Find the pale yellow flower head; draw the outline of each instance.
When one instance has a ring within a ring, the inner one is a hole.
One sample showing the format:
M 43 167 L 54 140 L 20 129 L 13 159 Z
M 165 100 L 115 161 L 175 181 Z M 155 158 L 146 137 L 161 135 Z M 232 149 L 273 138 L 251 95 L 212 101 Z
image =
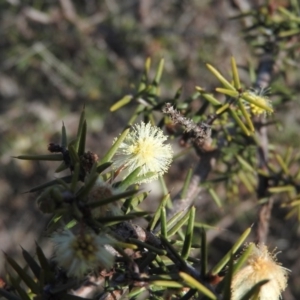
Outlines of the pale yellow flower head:
M 121 144 L 116 154 L 114 164 L 115 168 L 126 167 L 129 174 L 139 167 L 143 167 L 138 175 L 139 177 L 151 172 L 155 173 L 152 177 L 145 180 L 137 181 L 140 183 L 157 179 L 158 176 L 164 174 L 168 169 L 171 163 L 173 154 L 172 147 L 168 144 L 164 144 L 167 138 L 161 129 L 148 123 L 140 122 L 142 123 L 134 125 L 132 129 Z
M 68 230 L 61 233 L 55 233 L 53 236 L 53 240 L 55 244 L 55 257 L 54 259 L 60 267 L 64 269 L 69 277 L 82 278 L 87 273 L 100 267 L 108 269 L 111 268 L 114 262 L 114 256 L 105 249 L 105 244 L 109 242 L 108 238 L 90 233 L 83 232 L 75 236 L 71 231 Z
M 250 90 L 245 93 L 252 98 L 252 99 L 266 107 L 268 107 L 271 109 L 272 109 L 272 105 L 270 100 L 266 95 L 267 91 L 266 91 L 262 89 L 257 91 L 255 90 Z M 265 115 L 269 113 L 267 110 L 252 103 L 247 103 L 246 106 L 251 112 L 254 115 Z
M 261 287 L 258 300 L 276 300 L 281 299 L 281 294 L 285 289 L 287 285 L 287 276 L 288 270 L 279 264 L 276 259 L 276 254 L 269 252 L 266 245 L 261 244 L 257 245 L 251 243 L 248 245 L 252 247 L 252 251 L 250 254 L 244 267 L 241 269 L 234 275 L 231 286 L 232 292 L 232 296 L 231 300 L 239 300 L 257 283 L 265 279 L 270 280 Z

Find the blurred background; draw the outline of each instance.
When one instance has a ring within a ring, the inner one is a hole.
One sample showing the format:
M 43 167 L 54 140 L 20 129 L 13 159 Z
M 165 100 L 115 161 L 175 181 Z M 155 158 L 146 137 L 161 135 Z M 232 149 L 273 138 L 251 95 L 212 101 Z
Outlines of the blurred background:
M 20 245 L 29 251 L 33 249 L 36 241 L 43 244 L 43 229 L 48 220 L 36 209 L 35 194 L 25 193 L 31 188 L 54 178 L 55 164 L 21 161 L 12 157 L 22 154 L 46 154 L 49 142 L 59 143 L 62 121 L 66 126 L 69 137 L 75 137 L 80 113 L 85 105 L 88 124 L 88 148 L 101 157 L 111 145 L 113 138 L 119 134 L 133 110 L 133 104 L 112 114 L 109 110 L 110 106 L 125 95 L 131 92 L 141 77 L 146 57 L 151 57 L 154 67 L 162 57 L 166 60 L 161 85 L 161 96 L 165 99 L 173 97 L 179 87 L 183 88 L 182 99 L 192 94 L 196 85 L 200 85 L 208 90 L 213 90 L 217 83 L 204 64 L 211 63 L 226 75 L 230 69 L 230 57 L 234 56 L 238 64 L 245 67 L 240 74 L 246 86 L 251 87 L 251 77 L 246 67 L 250 64 L 256 67 L 258 60 L 242 34 L 247 20 L 230 18 L 259 4 L 259 1 L 227 0 L 204 1 L 190 0 L 108 0 L 104 1 L 90 0 L 86 1 L 56 0 L 1 0 L 0 5 L 0 202 L 0 249 L 18 257 L 20 254 Z M 212 265 L 225 253 L 243 230 L 254 222 L 256 213 L 255 198 L 247 195 L 239 205 L 230 202 L 228 210 L 219 211 L 208 195 L 199 208 L 199 218 L 218 226 L 219 230 L 210 231 L 207 238 L 211 241 L 210 258 Z M 276 209 L 275 203 L 274 216 L 271 222 L 270 239 L 271 248 L 277 246 L 283 253 L 278 256 L 284 266 L 292 270 L 289 287 L 283 299 L 300 299 L 299 225 L 296 219 L 284 220 L 285 213 Z M 275 118 L 283 124 L 270 131 L 270 140 L 277 145 L 299 147 L 299 114 L 297 94 L 300 89 L 299 66 L 285 77 L 278 76 L 288 90 L 290 85 L 295 92 L 281 110 L 277 109 Z M 167 180 L 173 193 L 179 190 L 187 170 L 196 157 L 192 152 L 188 157 L 179 161 L 171 170 Z M 4 272 L 4 260 L 0 255 L 0 275 Z M 285 6 L 286 1 L 276 1 Z M 51 247 L 45 252 L 51 255 Z

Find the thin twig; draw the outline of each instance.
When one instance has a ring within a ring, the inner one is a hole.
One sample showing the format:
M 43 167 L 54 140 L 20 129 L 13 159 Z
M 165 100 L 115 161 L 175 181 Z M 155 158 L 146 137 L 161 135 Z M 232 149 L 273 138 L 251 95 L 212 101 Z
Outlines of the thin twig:
M 266 243 L 268 233 L 269 229 L 269 223 L 271 215 L 271 211 L 273 206 L 273 199 L 274 198 L 270 197 L 267 202 L 263 204 L 259 207 L 258 214 L 258 219 L 256 229 L 256 243 Z M 254 87 L 259 89 L 268 87 L 270 83 L 273 71 L 274 62 L 273 58 L 268 55 L 263 56 L 260 62 L 257 73 L 257 79 Z M 268 143 L 267 126 L 258 126 L 256 131 L 259 143 L 257 154 L 258 158 L 258 168 L 266 170 L 268 161 Z M 268 179 L 262 175 L 258 175 L 258 180 L 257 195 L 258 199 L 263 198 L 267 196 L 268 183 Z M 266 121 L 264 116 L 264 119 L 257 123 L 263 123 Z

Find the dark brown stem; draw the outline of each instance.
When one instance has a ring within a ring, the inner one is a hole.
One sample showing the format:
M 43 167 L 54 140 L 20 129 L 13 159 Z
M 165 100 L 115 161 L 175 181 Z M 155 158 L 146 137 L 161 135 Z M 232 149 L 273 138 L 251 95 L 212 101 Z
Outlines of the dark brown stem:
M 267 236 L 269 231 L 269 224 L 271 216 L 272 206 L 273 208 L 273 197 L 270 197 L 267 203 L 260 206 L 258 214 L 258 222 L 256 230 L 256 242 L 259 243 L 263 243 L 265 244 L 267 240 Z
M 273 204 L 273 199 L 274 198 L 270 197 L 267 202 L 259 207 L 258 214 L 258 219 L 256 229 L 256 243 L 266 243 L 269 229 L 269 223 L 271 215 Z M 262 57 L 259 65 L 257 73 L 257 79 L 254 87 L 258 89 L 267 88 L 270 83 L 273 71 L 274 62 L 273 58 L 268 55 Z M 266 170 L 268 161 L 268 143 L 267 126 L 260 126 L 256 129 L 259 145 L 257 153 L 258 159 L 258 167 L 261 169 Z M 266 197 L 268 192 L 268 180 L 265 176 L 258 175 L 258 182 L 257 195 L 258 199 Z M 264 124 L 265 118 L 259 122 Z

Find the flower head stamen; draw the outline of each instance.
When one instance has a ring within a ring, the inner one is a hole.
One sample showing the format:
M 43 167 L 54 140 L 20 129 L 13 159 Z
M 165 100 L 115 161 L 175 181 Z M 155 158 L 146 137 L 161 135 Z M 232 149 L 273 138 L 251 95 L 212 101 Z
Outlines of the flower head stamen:
M 268 108 L 272 109 L 272 104 L 270 100 L 267 96 L 269 92 L 269 90 L 267 89 L 262 89 L 262 88 L 258 90 L 254 89 L 252 89 L 247 91 L 246 94 L 258 103 L 265 107 L 270 107 Z M 271 112 L 269 112 L 265 109 L 259 106 L 252 103 L 246 103 L 246 108 L 248 108 L 254 116 L 255 115 L 265 115 Z
M 168 139 L 163 133 L 161 129 L 148 123 L 147 124 L 143 123 L 134 126 L 132 131 L 127 135 L 125 139 L 121 144 L 116 154 L 114 165 L 117 169 L 123 166 L 127 167 L 129 173 L 133 172 L 137 168 L 141 167 L 141 170 L 137 177 L 142 176 L 150 172 L 155 174 L 146 180 L 137 180 L 138 183 L 157 179 L 158 176 L 161 175 L 167 171 L 171 163 L 173 152 L 171 146 L 163 143 Z
M 254 285 L 263 280 L 268 279 L 269 281 L 261 287 L 259 295 L 259 300 L 273 300 L 280 299 L 282 291 L 287 287 L 287 276 L 288 270 L 279 264 L 276 259 L 276 254 L 268 252 L 267 246 L 262 244 L 254 245 L 252 243 L 248 246 L 253 246 L 252 251 L 250 254 L 244 267 L 241 269 L 234 275 L 231 286 L 232 292 L 232 300 L 240 300 Z
M 114 259 L 113 255 L 106 250 L 105 246 L 109 241 L 109 239 L 103 236 L 98 236 L 92 233 L 85 233 L 85 232 L 75 235 L 70 231 L 63 231 L 65 232 L 53 234 L 53 240 L 56 245 L 56 254 L 55 259 L 60 267 L 64 269 L 69 277 L 81 278 L 88 272 L 96 269 L 99 267 L 108 269 L 112 267 Z

